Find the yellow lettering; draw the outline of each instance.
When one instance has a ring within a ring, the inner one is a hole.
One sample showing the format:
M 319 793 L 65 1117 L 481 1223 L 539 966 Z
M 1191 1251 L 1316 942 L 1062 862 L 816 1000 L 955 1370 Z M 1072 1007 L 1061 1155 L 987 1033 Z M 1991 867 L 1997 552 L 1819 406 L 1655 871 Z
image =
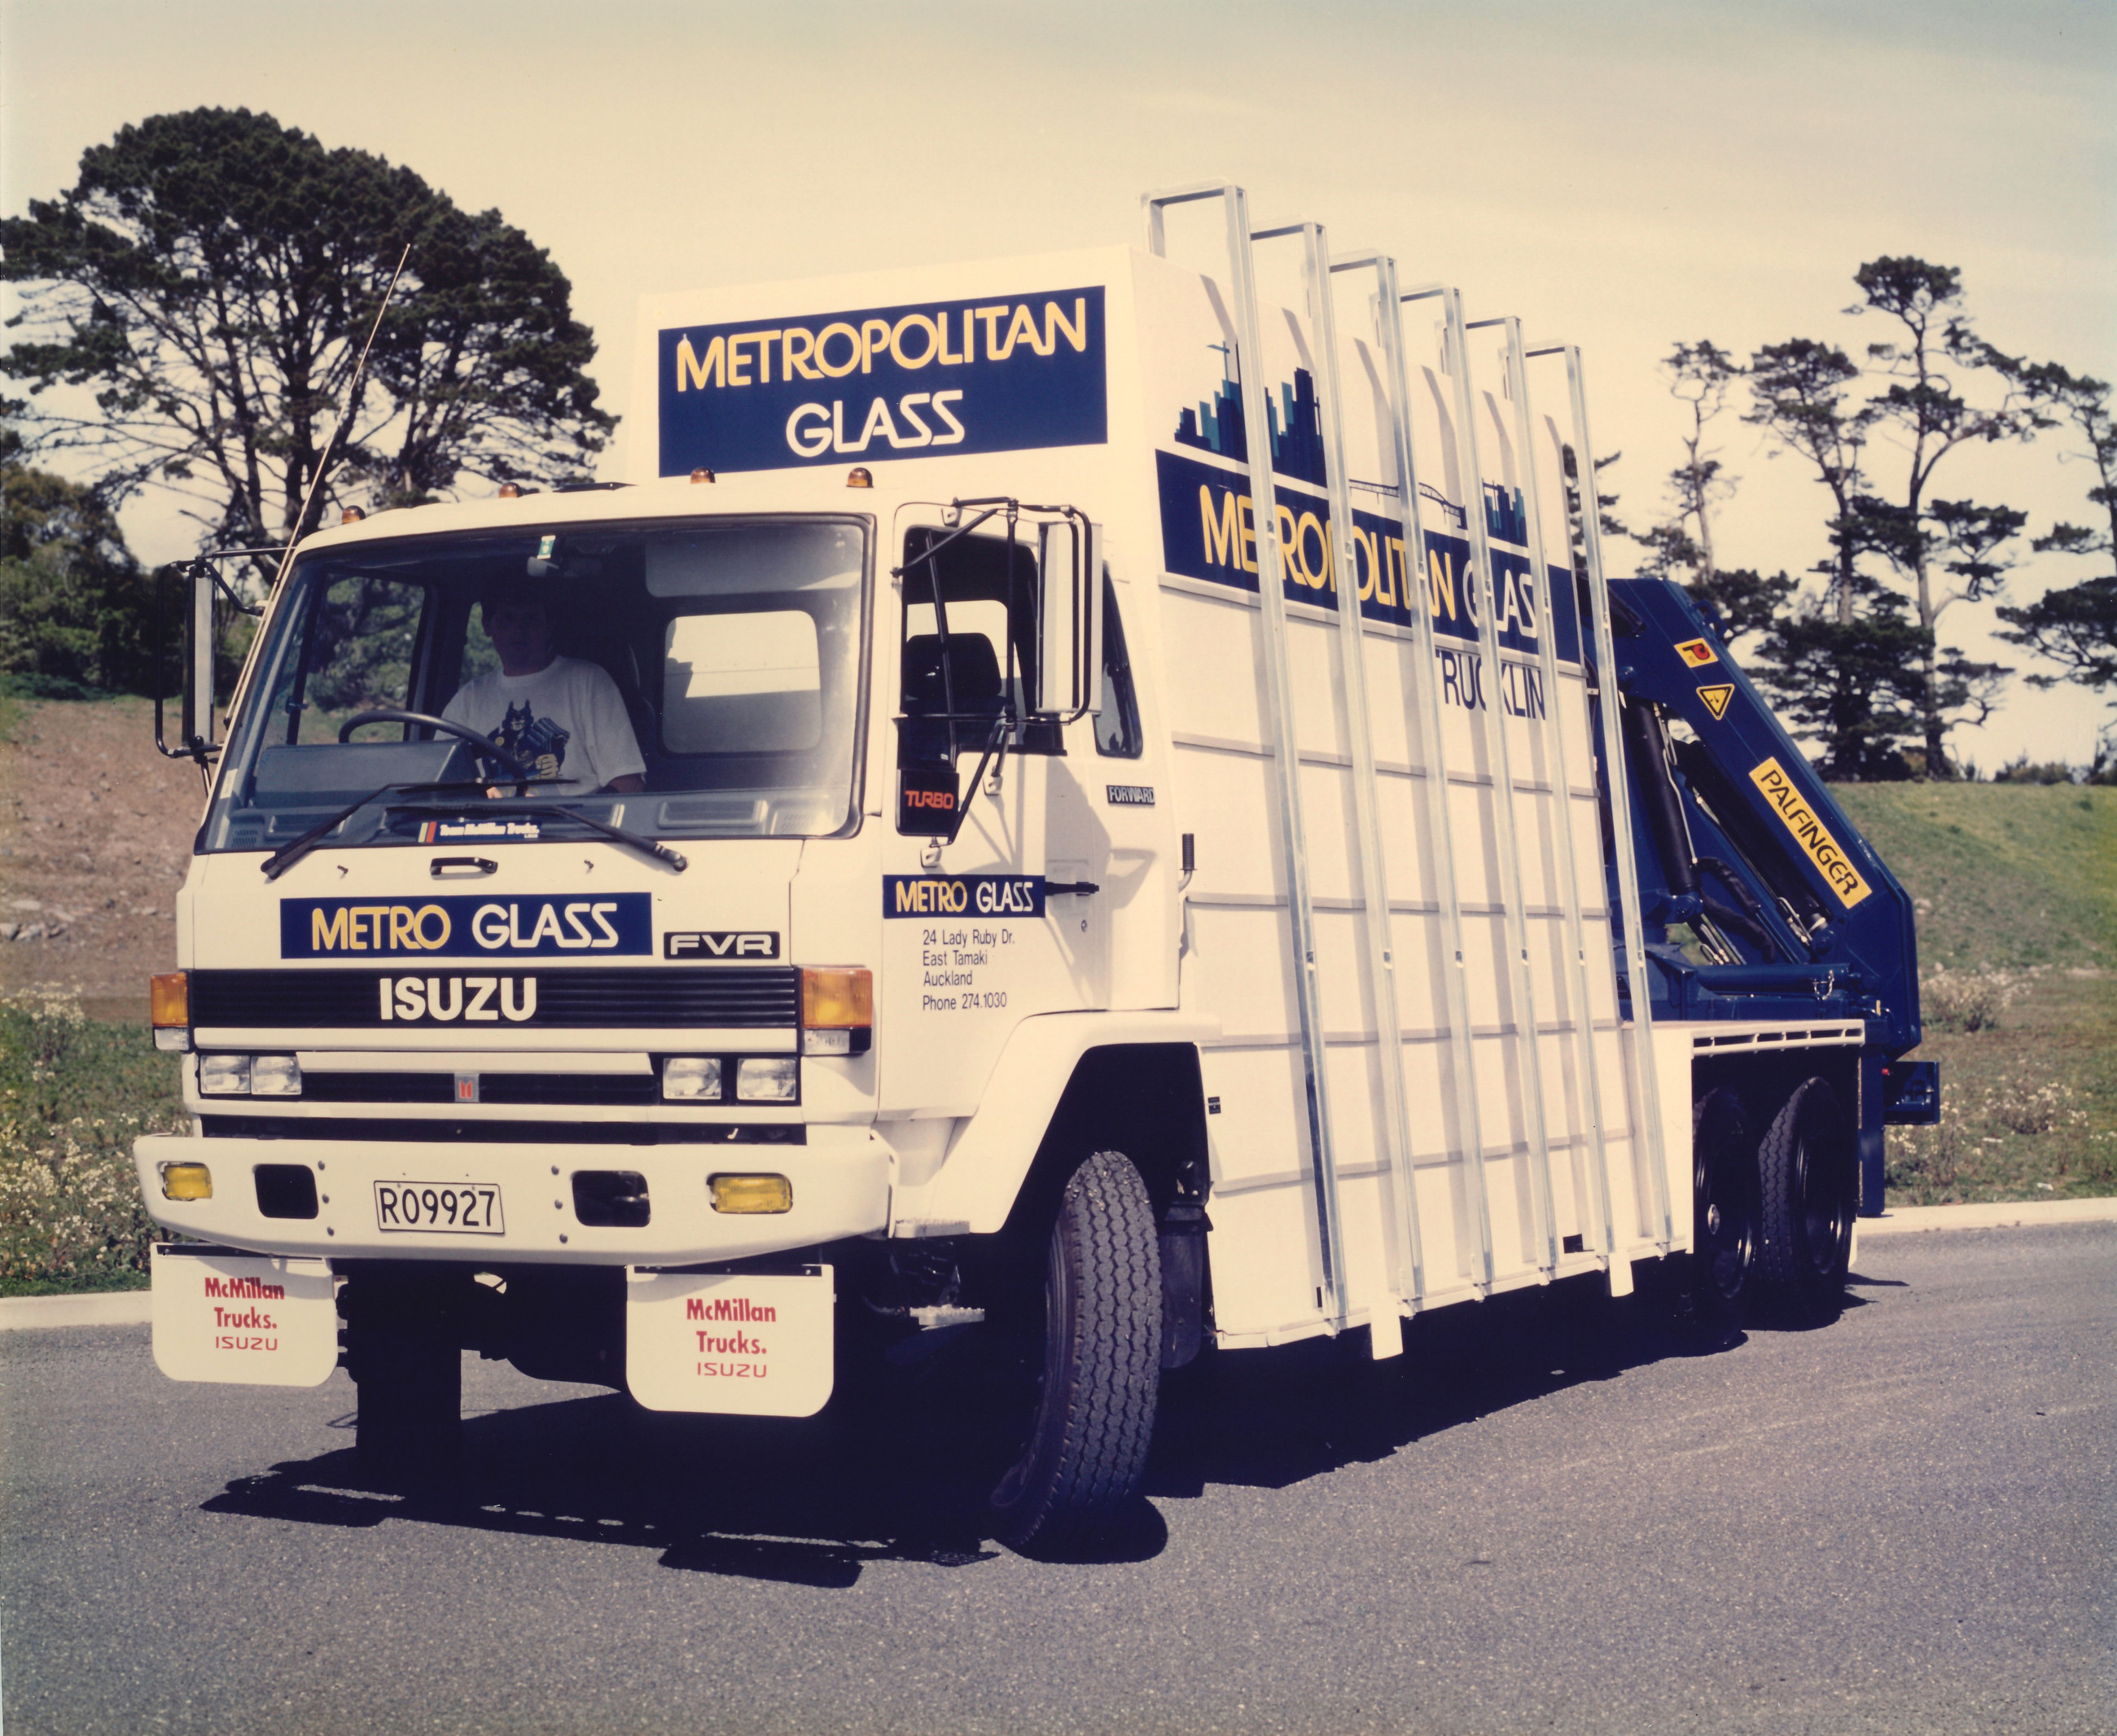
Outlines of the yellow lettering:
M 860 369 L 864 374 L 870 372 L 873 356 L 878 349 L 887 351 L 891 346 L 892 330 L 889 321 L 870 318 L 863 322 L 860 335 Z
M 939 362 L 943 365 L 959 365 L 970 360 L 973 340 L 970 314 L 966 309 L 963 316 L 962 334 L 964 348 L 960 353 L 951 353 L 948 348 L 948 314 L 944 309 L 938 316 L 939 338 Z
M 864 353 L 860 333 L 850 324 L 840 321 L 825 326 L 815 341 L 814 359 L 827 376 L 833 378 L 844 377 L 861 364 Z M 842 334 L 851 345 L 851 350 L 843 365 L 834 365 L 828 355 L 828 346 L 833 338 Z
M 437 949 L 445 945 L 450 937 L 451 928 L 450 920 L 445 909 L 437 905 L 431 904 L 419 907 L 415 918 L 414 934 L 420 945 L 426 949 Z M 429 915 L 439 918 L 441 930 L 437 936 L 430 938 L 425 934 L 424 925 Z
M 1004 360 L 1018 342 L 1026 342 L 1034 352 L 1040 355 L 1049 355 L 1052 346 L 1040 332 L 1030 307 L 1026 303 L 1015 307 L 1003 347 L 994 356 L 994 360 Z
M 1044 345 L 1040 353 L 1052 354 L 1055 349 L 1055 336 L 1062 332 L 1077 353 L 1085 353 L 1087 333 L 1084 298 L 1076 298 L 1073 319 L 1069 322 L 1055 303 L 1046 302 L 1045 308 Z
M 894 888 L 897 912 L 901 915 L 918 913 L 919 908 L 917 900 L 918 883 L 899 880 Z
M 797 376 L 810 381 L 823 378 L 813 359 L 816 341 L 808 328 L 798 327 L 783 329 L 782 380 L 790 381 Z
M 753 382 L 746 372 L 748 358 L 745 354 L 743 346 L 752 340 L 752 334 L 736 334 L 728 337 L 726 347 L 726 384 L 731 386 L 746 386 Z
M 1005 353 L 999 349 L 995 330 L 999 320 L 1010 313 L 1010 305 L 1003 304 L 994 307 L 982 307 L 975 310 L 975 317 L 985 326 L 985 349 L 988 359 L 1005 360 Z M 975 359 L 972 343 L 966 341 L 966 359 Z M 966 316 L 966 338 L 968 332 L 968 320 Z
M 694 386 L 703 391 L 708 383 L 722 384 L 724 370 L 725 349 L 723 338 L 717 335 L 709 344 L 703 362 L 699 360 L 688 337 L 680 340 L 676 358 L 677 390 L 680 394 Z
M 773 329 L 745 335 L 745 340 L 754 340 L 759 345 L 759 384 L 768 384 L 772 382 L 770 357 L 772 344 L 782 336 L 781 330 Z
M 311 912 L 311 950 L 322 951 L 349 949 L 348 911 L 342 906 L 326 920 L 325 912 L 320 909 Z
M 1430 613 L 1437 621 L 1442 616 L 1444 607 L 1447 618 L 1452 621 L 1457 616 L 1451 561 L 1441 552 L 1428 550 L 1428 563 L 1431 592 Z
M 908 370 L 916 370 L 927 365 L 944 346 L 933 320 L 922 313 L 913 313 L 905 316 L 897 322 L 890 336 L 890 352 L 899 366 Z M 915 360 L 906 353 L 903 341 L 906 330 L 923 330 L 926 340 L 925 352 Z
M 1233 490 L 1223 491 L 1224 507 L 1216 514 L 1213 503 L 1213 491 L 1210 484 L 1200 484 L 1199 500 L 1205 556 L 1209 565 L 1221 566 L 1242 563 L 1243 532 L 1242 508 L 1243 501 Z
M 1812 811 L 1774 758 L 1765 760 L 1750 773 L 1753 784 L 1769 800 L 1786 826 L 1846 908 L 1852 908 L 1871 892 L 1821 820 Z
M 392 906 L 390 910 L 390 950 L 422 949 L 416 931 L 416 913 L 410 906 Z
M 1296 564 L 1296 554 L 1293 546 L 1295 532 L 1295 520 L 1291 509 L 1283 504 L 1276 504 L 1275 517 L 1282 582 L 1289 579 L 1302 584 Z

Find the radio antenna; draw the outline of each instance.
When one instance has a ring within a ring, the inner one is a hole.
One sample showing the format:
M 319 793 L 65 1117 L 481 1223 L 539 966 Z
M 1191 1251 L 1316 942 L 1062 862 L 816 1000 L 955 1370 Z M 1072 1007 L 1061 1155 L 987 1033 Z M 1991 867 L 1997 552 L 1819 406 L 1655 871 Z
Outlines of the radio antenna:
M 350 429 L 370 352 L 408 259 L 409 242 L 406 243 L 391 276 L 349 382 L 344 410 L 327 440 L 293 533 L 289 538 L 273 583 L 274 592 L 284 579 L 325 480 L 327 477 L 333 456 Z

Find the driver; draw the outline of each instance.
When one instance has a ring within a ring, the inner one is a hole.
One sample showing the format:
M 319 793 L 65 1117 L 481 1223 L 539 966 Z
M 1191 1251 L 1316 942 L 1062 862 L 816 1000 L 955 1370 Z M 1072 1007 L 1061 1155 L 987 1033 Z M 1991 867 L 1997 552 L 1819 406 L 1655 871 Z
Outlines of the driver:
M 644 790 L 643 762 L 620 695 L 609 673 L 594 663 L 556 655 L 547 599 L 532 586 L 495 589 L 479 599 L 482 623 L 500 661 L 500 669 L 477 677 L 460 688 L 441 713 L 535 764 L 539 778 L 570 778 L 581 789 L 630 792 Z

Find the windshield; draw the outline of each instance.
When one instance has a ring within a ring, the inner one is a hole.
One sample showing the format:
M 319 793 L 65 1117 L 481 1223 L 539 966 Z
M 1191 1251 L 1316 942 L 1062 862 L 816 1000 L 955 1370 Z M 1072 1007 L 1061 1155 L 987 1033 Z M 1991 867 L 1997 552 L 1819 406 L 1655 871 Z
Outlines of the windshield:
M 650 837 L 827 836 L 855 827 L 866 621 L 868 529 L 863 519 L 809 518 L 588 525 L 381 542 L 317 552 L 296 562 L 232 741 L 205 843 L 210 851 L 276 850 L 373 791 L 388 792 L 347 819 L 327 846 L 579 838 L 573 814 Z M 526 795 L 538 813 L 507 817 L 524 800 L 473 752 L 474 741 L 493 741 L 536 773 Z M 417 713 L 456 728 L 399 721 L 364 724 L 340 741 L 352 718 L 374 710 Z

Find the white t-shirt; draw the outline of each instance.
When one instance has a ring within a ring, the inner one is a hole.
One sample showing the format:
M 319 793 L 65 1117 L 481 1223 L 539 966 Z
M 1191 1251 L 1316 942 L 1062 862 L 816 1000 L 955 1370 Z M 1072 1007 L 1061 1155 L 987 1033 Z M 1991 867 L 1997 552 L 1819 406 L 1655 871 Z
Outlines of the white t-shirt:
M 449 702 L 441 715 L 477 731 L 496 744 L 533 760 L 540 777 L 574 779 L 561 794 L 584 794 L 602 787 L 621 776 L 643 773 L 644 765 L 623 701 L 612 679 L 600 665 L 558 656 L 547 667 L 533 674 L 513 677 L 496 670 L 468 682 Z

